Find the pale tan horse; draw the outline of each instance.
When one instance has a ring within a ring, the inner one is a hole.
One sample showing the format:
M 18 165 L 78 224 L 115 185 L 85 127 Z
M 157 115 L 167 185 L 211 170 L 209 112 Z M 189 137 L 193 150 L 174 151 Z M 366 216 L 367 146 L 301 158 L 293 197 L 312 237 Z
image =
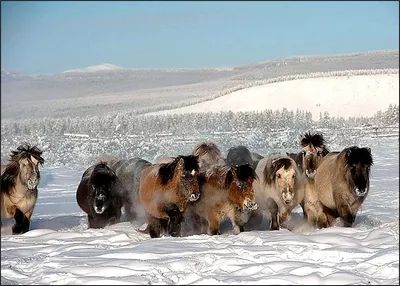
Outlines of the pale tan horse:
M 214 142 L 210 141 L 204 141 L 195 146 L 195 147 L 192 152 L 192 155 L 198 156 L 200 171 L 205 171 L 211 167 L 214 166 L 221 166 L 225 165 L 225 161 L 219 148 Z
M 300 204 L 303 210 L 303 213 L 305 220 L 307 217 L 306 205 L 308 205 L 315 200 L 313 197 L 314 179 L 317 169 L 321 163 L 323 159 L 329 152 L 329 150 L 325 144 L 325 139 L 321 133 L 316 133 L 306 132 L 302 137 L 300 141 L 301 151 L 298 153 L 287 153 L 287 155 L 296 161 L 298 168 L 305 178 L 304 183 L 304 198 Z
M 15 218 L 15 223 L 12 228 L 12 234 L 21 234 L 29 231 L 31 218 L 37 200 L 38 192 L 37 187 L 40 181 L 40 173 L 38 164 L 44 164 L 44 159 L 41 157 L 42 151 L 36 146 L 31 147 L 27 142 L 19 146 L 16 151 L 11 151 L 10 159 L 4 171 L 1 176 L 1 218 Z
M 335 219 L 339 217 L 345 227 L 352 227 L 357 213 L 359 209 L 369 193 L 370 181 L 370 169 L 373 162 L 372 156 L 370 148 L 360 148 L 355 146 L 345 148 L 340 152 L 331 152 L 326 156 L 317 170 L 315 177 L 315 183 L 313 197 L 317 198 L 309 206 L 307 215 L 309 224 L 315 227 L 328 227 L 332 225 Z
M 259 179 L 253 182 L 253 186 L 256 196 L 256 201 L 260 207 L 255 213 L 255 217 L 266 217 L 270 219 L 270 230 L 276 230 L 282 227 L 287 227 L 287 223 L 290 219 L 292 210 L 299 205 L 304 195 L 304 189 L 303 177 L 298 169 L 294 160 L 285 154 L 272 154 L 261 159 L 256 168 L 256 173 Z

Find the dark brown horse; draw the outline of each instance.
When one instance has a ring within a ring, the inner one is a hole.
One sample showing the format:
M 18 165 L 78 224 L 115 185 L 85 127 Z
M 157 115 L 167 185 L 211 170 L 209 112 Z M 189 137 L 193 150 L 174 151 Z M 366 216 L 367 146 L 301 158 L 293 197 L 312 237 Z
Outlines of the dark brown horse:
M 16 151 L 12 151 L 10 157 L 9 161 L 1 177 L 1 218 L 15 218 L 15 223 L 12 228 L 12 234 L 21 234 L 29 231 L 31 217 L 35 207 L 38 195 L 38 191 L 37 187 L 40 181 L 40 173 L 38 164 L 44 164 L 44 160 L 41 156 L 43 152 L 36 146 L 31 147 L 27 142 L 18 147 Z
M 192 155 L 198 156 L 199 165 L 200 171 L 205 171 L 211 167 L 217 165 L 225 165 L 225 161 L 224 160 L 221 152 L 218 146 L 213 142 L 209 141 L 205 141 L 198 144 L 194 149 L 192 153 Z
M 200 190 L 201 194 L 199 200 L 189 204 L 187 212 L 194 220 L 195 228 L 200 227 L 199 233 L 205 233 L 204 226 L 208 226 L 207 233 L 211 235 L 218 234 L 221 222 L 225 219 L 229 219 L 232 224 L 233 233 L 237 234 L 243 231 L 243 224 L 247 221 L 243 221 L 242 214 L 242 210 L 254 210 L 258 207 L 255 201 L 255 195 L 252 186 L 253 182 L 257 177 L 255 171 L 247 164 L 233 167 L 225 166 L 215 166 L 207 170 L 207 172 L 201 174 L 200 185 Z
M 335 219 L 339 217 L 345 227 L 350 227 L 353 225 L 357 212 L 368 195 L 370 186 L 370 169 L 373 163 L 372 155 L 370 148 L 360 148 L 356 146 L 345 148 L 340 152 L 331 152 L 326 156 L 317 170 L 313 195 L 315 199 L 312 203 L 308 215 L 308 220 L 311 225 L 315 227 L 327 227 L 331 226 Z
M 298 153 L 287 153 L 287 155 L 293 159 L 296 163 L 299 170 L 305 177 L 304 184 L 304 198 L 300 204 L 303 210 L 303 214 L 306 219 L 307 217 L 307 213 L 306 208 L 308 204 L 308 201 L 313 201 L 312 196 L 314 185 L 314 179 L 317 169 L 321 163 L 323 158 L 329 153 L 329 150 L 325 143 L 325 139 L 321 133 L 315 133 L 307 132 L 301 137 L 300 143 L 301 151 Z
M 108 225 L 118 223 L 121 217 L 121 208 L 123 204 L 126 191 L 114 171 L 109 168 L 106 163 L 101 162 L 93 165 L 86 169 L 82 176 L 80 183 L 78 186 L 76 194 L 76 199 L 79 206 L 88 216 L 88 222 L 89 228 L 102 228 Z
M 179 236 L 180 232 L 183 215 L 189 201 L 196 201 L 200 195 L 198 179 L 199 172 L 198 157 L 193 155 L 185 156 L 181 155 L 174 158 L 173 162 L 152 165 L 144 169 L 140 178 L 139 195 L 139 199 L 148 215 L 148 230 L 151 237 L 160 237 L 160 235 L 167 233 L 172 236 Z

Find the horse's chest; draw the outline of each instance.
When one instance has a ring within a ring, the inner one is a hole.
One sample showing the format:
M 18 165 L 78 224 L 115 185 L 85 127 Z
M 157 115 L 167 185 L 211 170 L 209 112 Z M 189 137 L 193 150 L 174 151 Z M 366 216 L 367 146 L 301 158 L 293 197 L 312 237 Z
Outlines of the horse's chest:
M 32 210 L 35 205 L 37 197 L 37 191 L 30 191 L 26 193 L 25 194 L 25 195 L 14 194 L 9 196 L 4 195 L 3 198 L 3 206 L 6 212 L 5 216 L 9 217 L 13 217 L 16 209 L 20 210 L 25 214 L 30 211 Z M 2 211 L 2 216 L 4 215 Z

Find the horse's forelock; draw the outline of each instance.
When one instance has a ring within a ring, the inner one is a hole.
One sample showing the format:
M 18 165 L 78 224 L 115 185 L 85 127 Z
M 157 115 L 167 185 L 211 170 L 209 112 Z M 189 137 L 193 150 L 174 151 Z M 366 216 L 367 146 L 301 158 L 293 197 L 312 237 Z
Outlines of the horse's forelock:
M 16 151 L 11 151 L 10 160 L 11 161 L 18 161 L 24 158 L 26 158 L 30 159 L 31 156 L 37 160 L 40 164 L 44 164 L 44 160 L 41 156 L 43 152 L 43 151 L 39 149 L 36 145 L 31 147 L 28 143 L 24 143 L 19 146 L 18 146 Z
M 324 147 L 325 143 L 325 141 L 322 134 L 320 133 L 311 134 L 311 132 L 306 132 L 303 136 L 301 140 L 301 146 L 304 147 L 305 147 L 311 144 L 312 145 L 315 147 Z
M 96 164 L 92 172 L 90 179 L 91 184 L 96 185 L 107 185 L 110 183 L 115 183 L 117 179 L 117 177 L 115 173 L 104 163 L 99 163 L 97 164 Z
M 177 157 L 183 159 L 184 165 L 183 164 L 183 169 L 186 171 L 192 172 L 194 170 L 198 172 L 199 171 L 198 156 L 194 155 L 183 156 L 181 155 Z
M 236 166 L 237 172 L 237 176 L 239 181 L 244 182 L 248 180 L 250 178 L 256 179 L 257 177 L 256 173 L 253 168 L 249 165 L 248 164 L 244 164 L 237 167 Z
M 361 164 L 365 165 L 370 166 L 373 164 L 373 160 L 371 152 L 369 148 L 363 147 L 365 148 L 360 148 L 356 146 L 352 146 L 345 149 L 346 154 L 345 158 L 346 162 L 347 165 L 351 166 L 357 164 Z
M 266 165 L 264 171 L 264 180 L 267 184 L 271 184 L 275 175 L 277 171 L 283 167 L 284 169 L 288 169 L 293 166 L 295 169 L 296 164 L 292 163 L 294 162 L 292 158 L 286 157 L 281 157 L 273 160 L 271 165 L 270 166 Z

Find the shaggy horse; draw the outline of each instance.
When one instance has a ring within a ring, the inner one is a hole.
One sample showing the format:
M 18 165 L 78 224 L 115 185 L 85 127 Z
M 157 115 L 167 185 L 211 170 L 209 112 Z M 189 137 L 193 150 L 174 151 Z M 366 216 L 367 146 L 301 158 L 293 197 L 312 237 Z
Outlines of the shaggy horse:
M 257 177 L 255 171 L 247 164 L 234 167 L 224 166 L 215 166 L 207 170 L 205 174 L 202 173 L 200 188 L 201 195 L 199 199 L 188 206 L 188 213 L 191 214 L 195 222 L 195 227 L 200 224 L 201 228 L 208 225 L 208 234 L 213 235 L 218 234 L 221 222 L 227 218 L 231 221 L 234 235 L 239 233 L 243 230 L 242 209 L 255 210 L 258 206 L 255 200 L 255 195 L 252 186 L 253 182 Z M 202 228 L 200 233 L 206 232 Z M 204 220 L 207 222 L 205 225 Z
M 205 171 L 213 166 L 218 165 L 225 165 L 225 161 L 224 160 L 221 152 L 217 145 L 214 142 L 208 141 L 200 143 L 193 149 L 192 155 L 198 156 L 199 164 L 200 171 Z
M 300 204 L 303 210 L 303 214 L 306 219 L 307 217 L 306 205 L 315 200 L 312 197 L 314 185 L 314 179 L 317 169 L 321 163 L 322 159 L 329 153 L 329 150 L 325 144 L 325 141 L 322 134 L 319 133 L 311 134 L 311 132 L 306 132 L 302 137 L 300 141 L 301 151 L 298 153 L 287 153 L 287 155 L 293 159 L 296 163 L 299 170 L 305 177 L 304 184 L 304 198 Z
M 144 169 L 151 166 L 152 163 L 139 157 L 135 157 L 127 160 L 122 160 L 114 161 L 110 164 L 110 168 L 114 171 L 123 185 L 127 192 L 124 196 L 124 205 L 125 215 L 127 219 L 131 222 L 135 220 L 141 223 L 145 223 L 145 213 L 144 209 L 139 200 L 139 191 L 140 179 Z
M 44 164 L 44 160 L 41 156 L 43 152 L 36 146 L 31 147 L 27 142 L 18 147 L 16 151 L 11 151 L 10 159 L 4 171 L 1 176 L 1 218 L 15 218 L 15 223 L 12 228 L 12 234 L 21 234 L 29 231 L 31 218 L 38 196 L 38 191 L 37 187 L 40 181 L 40 173 L 38 164 Z
M 193 155 L 183 156 L 185 155 L 179 155 L 172 162 L 152 165 L 144 169 L 140 178 L 139 195 L 139 199 L 148 215 L 148 230 L 151 237 L 158 237 L 166 232 L 172 236 L 179 236 L 183 217 L 182 213 L 185 212 L 187 205 L 189 201 L 196 201 L 200 195 L 198 179 L 199 171 L 198 158 Z
M 117 223 L 120 221 L 121 213 L 121 208 L 123 204 L 123 193 L 125 192 L 124 188 L 113 170 L 108 167 L 106 163 L 101 162 L 87 168 L 83 174 L 76 193 L 76 199 L 79 206 L 88 216 L 88 222 L 89 228 L 102 228 L 107 225 Z
M 246 146 L 240 145 L 239 146 L 235 146 L 230 148 L 227 153 L 227 155 L 226 162 L 228 166 L 237 166 L 247 164 L 253 168 L 255 170 L 258 163 L 258 161 L 255 162 L 253 159 L 253 155 Z
M 304 196 L 303 183 L 303 179 L 294 160 L 289 157 L 285 154 L 273 154 L 262 159 L 257 166 L 256 173 L 259 179 L 254 181 L 253 186 L 256 196 L 256 200 L 259 206 L 258 210 L 252 214 L 252 219 L 256 218 L 259 222 L 265 215 L 271 219 L 270 230 L 277 230 L 281 227 L 285 227 L 290 218 L 292 210 L 300 203 Z
M 308 213 L 308 220 L 311 225 L 315 227 L 327 227 L 331 226 L 335 219 L 339 217 L 345 227 L 351 227 L 353 224 L 358 211 L 368 194 L 370 186 L 370 169 L 373 163 L 373 160 L 370 148 L 360 148 L 356 146 L 352 146 L 344 149 L 340 152 L 331 152 L 326 156 L 317 170 L 315 177 L 314 196 L 317 198 Z

